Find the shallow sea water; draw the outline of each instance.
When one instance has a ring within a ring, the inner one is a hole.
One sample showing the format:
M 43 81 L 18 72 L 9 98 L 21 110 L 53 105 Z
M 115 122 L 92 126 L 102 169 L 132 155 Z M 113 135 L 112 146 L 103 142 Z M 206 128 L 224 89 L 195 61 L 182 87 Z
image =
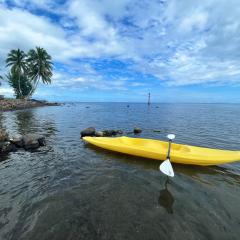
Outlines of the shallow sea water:
M 207 167 L 187 166 L 174 164 L 175 177 L 169 181 L 158 170 L 159 162 L 139 158 L 106 151 L 86 144 L 80 138 L 80 131 L 86 127 L 93 126 L 99 129 L 121 129 L 129 133 L 135 126 L 142 127 L 143 133 L 137 136 L 130 134 L 128 136 L 151 138 L 165 140 L 168 133 L 176 133 L 176 142 L 201 146 L 226 149 L 240 150 L 240 105 L 236 104 L 152 104 L 149 108 L 146 104 L 118 103 L 68 103 L 63 106 L 38 108 L 11 112 L 0 113 L 0 126 L 6 128 L 10 134 L 38 133 L 46 137 L 47 145 L 33 152 L 19 151 L 0 158 L 0 239 L 13 240 L 32 239 L 37 240 L 54 239 L 58 240 L 65 239 L 147 239 L 239 239 L 240 233 L 240 162 L 226 165 Z

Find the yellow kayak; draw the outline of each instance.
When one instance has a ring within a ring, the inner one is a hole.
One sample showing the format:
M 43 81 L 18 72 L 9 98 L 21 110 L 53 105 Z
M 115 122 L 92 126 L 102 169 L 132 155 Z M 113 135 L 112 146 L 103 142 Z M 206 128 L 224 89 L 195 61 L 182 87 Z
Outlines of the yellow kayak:
M 105 149 L 122 153 L 131 155 L 153 159 L 158 160 L 166 160 L 168 148 L 168 142 L 150 139 L 135 138 L 131 138 L 123 136 L 114 138 L 108 137 L 83 137 L 84 141 Z M 223 164 L 232 162 L 240 160 L 240 151 L 236 151 L 213 149 L 173 143 L 172 142 L 171 151 L 171 161 L 176 163 L 196 165 L 202 165 L 202 166 Z

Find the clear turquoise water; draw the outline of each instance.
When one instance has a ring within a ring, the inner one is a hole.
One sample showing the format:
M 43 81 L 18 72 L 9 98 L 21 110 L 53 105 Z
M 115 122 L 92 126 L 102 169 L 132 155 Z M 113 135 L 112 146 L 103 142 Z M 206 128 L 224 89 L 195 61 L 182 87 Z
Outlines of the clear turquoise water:
M 166 184 L 166 178 L 158 170 L 159 162 L 113 153 L 93 147 L 82 142 L 80 138 L 80 131 L 86 127 L 93 126 L 100 130 L 115 128 L 130 132 L 135 126 L 142 127 L 143 133 L 138 137 L 165 139 L 166 133 L 176 133 L 176 142 L 194 145 L 227 149 L 240 150 L 240 105 L 235 104 L 154 104 L 149 107 L 145 104 L 130 104 L 128 109 L 126 103 L 75 103 L 57 107 L 45 107 L 21 111 L 5 112 L 0 114 L 0 125 L 4 126 L 12 136 L 16 133 L 22 134 L 31 132 L 45 135 L 48 145 L 34 152 L 18 151 L 0 159 L 0 239 L 42 239 L 160 239 L 239 239 L 240 233 L 240 162 L 221 166 L 205 167 L 174 165 L 175 177 Z M 152 130 L 161 130 L 160 134 Z

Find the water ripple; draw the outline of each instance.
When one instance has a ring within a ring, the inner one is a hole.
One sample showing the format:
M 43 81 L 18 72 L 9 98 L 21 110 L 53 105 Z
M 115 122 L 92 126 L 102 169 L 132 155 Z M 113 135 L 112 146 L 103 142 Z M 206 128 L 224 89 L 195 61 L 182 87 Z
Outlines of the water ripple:
M 47 146 L 33 152 L 20 151 L 1 158 L 0 167 L 0 239 L 12 240 L 17 239 L 115 239 L 239 239 L 240 211 L 239 207 L 240 189 L 240 163 L 234 163 L 221 166 L 205 167 L 174 165 L 176 177 L 166 184 L 166 177 L 160 174 L 158 170 L 159 162 L 110 152 L 83 143 L 80 139 L 79 133 L 83 128 L 94 126 L 99 129 L 117 128 L 129 132 L 136 126 L 143 128 L 142 137 L 165 140 L 166 133 L 176 133 L 176 142 L 194 145 L 226 149 L 240 150 L 240 126 L 238 122 L 240 111 L 239 104 L 159 104 L 148 107 L 144 104 L 132 104 L 127 108 L 125 103 L 77 103 L 66 105 L 62 107 L 50 107 L 3 113 L 0 114 L 0 126 L 6 127 L 11 135 L 31 132 L 44 135 L 47 140 Z

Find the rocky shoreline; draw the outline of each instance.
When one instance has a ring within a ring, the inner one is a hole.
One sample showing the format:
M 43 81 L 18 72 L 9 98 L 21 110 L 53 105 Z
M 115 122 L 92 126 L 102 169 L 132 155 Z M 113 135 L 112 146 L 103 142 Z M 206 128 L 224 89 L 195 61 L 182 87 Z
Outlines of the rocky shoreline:
M 11 138 L 10 138 L 8 134 L 5 130 L 1 129 L 0 130 L 0 157 L 2 153 L 3 154 L 6 154 L 10 152 L 14 152 L 21 148 L 29 151 L 30 150 L 34 150 L 42 146 L 46 146 L 45 137 L 39 135 L 33 134 L 27 134 L 22 136 L 18 135 Z
M 93 127 L 90 127 L 85 129 L 80 132 L 81 138 L 82 138 L 86 136 L 101 137 L 109 137 L 118 135 L 122 135 L 124 132 L 122 130 L 118 129 L 112 129 L 108 130 L 96 131 L 97 130 Z M 127 134 L 139 134 L 143 131 L 141 130 L 143 129 L 136 127 L 131 132 L 127 132 Z
M 25 109 L 30 108 L 46 106 L 58 106 L 62 104 L 55 102 L 49 102 L 42 100 L 38 100 L 32 99 L 28 100 L 18 99 L 1 99 L 0 102 L 0 111 L 9 111 Z

